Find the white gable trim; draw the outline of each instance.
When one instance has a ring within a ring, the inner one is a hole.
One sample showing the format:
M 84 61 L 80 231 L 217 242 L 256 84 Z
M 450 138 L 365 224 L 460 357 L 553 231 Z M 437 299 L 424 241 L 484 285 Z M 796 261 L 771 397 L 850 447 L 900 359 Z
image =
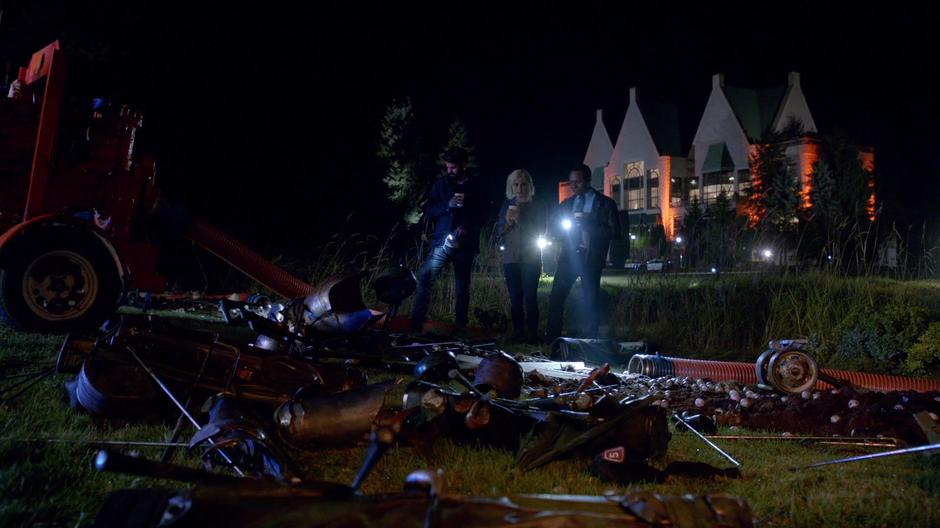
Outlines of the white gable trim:
M 700 176 L 708 146 L 715 143 L 723 142 L 727 145 L 729 153 L 736 167 L 740 169 L 749 167 L 749 150 L 750 142 L 723 90 L 723 78 L 719 73 L 713 76 L 712 90 L 692 142 L 694 161 L 694 174 Z
M 612 144 L 603 121 L 602 114 L 602 110 L 598 109 L 596 116 L 596 122 L 592 134 L 591 139 L 584 158 L 584 164 L 588 165 L 592 170 L 605 167 L 608 163 L 614 148 Z
M 786 125 L 791 117 L 802 122 L 803 126 L 804 132 L 817 132 L 817 128 L 809 108 L 804 94 L 801 88 L 799 72 L 790 72 L 788 78 L 788 86 L 781 105 L 774 120 L 773 128 L 776 132 L 782 130 Z

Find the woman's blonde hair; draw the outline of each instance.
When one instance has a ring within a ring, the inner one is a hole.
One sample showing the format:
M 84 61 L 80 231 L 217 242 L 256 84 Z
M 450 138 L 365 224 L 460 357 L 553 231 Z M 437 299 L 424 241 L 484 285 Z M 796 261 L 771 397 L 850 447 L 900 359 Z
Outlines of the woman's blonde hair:
M 507 178 L 506 185 L 506 195 L 507 199 L 512 199 L 516 196 L 513 190 L 513 184 L 517 178 L 523 178 L 527 184 L 530 190 L 529 194 L 526 198 L 526 200 L 531 200 L 535 193 L 534 184 L 531 175 L 526 170 L 518 169 L 511 172 Z

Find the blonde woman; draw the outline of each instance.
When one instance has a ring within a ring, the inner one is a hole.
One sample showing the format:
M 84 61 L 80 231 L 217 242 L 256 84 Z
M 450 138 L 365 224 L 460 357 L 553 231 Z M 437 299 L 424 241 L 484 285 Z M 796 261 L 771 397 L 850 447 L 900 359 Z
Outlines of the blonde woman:
M 537 291 L 541 269 L 541 249 L 538 242 L 545 232 L 545 211 L 543 206 L 533 201 L 535 191 L 531 175 L 527 171 L 519 169 L 511 172 L 506 181 L 506 198 L 500 210 L 496 226 L 497 241 L 511 304 L 511 313 L 514 330 L 513 341 L 538 342 L 538 325 L 539 321 Z

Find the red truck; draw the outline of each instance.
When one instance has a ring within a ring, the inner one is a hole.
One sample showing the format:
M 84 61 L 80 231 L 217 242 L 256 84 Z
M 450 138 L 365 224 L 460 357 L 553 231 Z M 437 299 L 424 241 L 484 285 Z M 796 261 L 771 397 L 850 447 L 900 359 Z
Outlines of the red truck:
M 97 99 L 85 109 L 65 109 L 66 55 L 57 40 L 31 56 L 29 65 L 21 68 L 8 94 L 0 102 L 0 320 L 15 329 L 38 331 L 67 331 L 98 326 L 111 315 L 130 289 L 163 293 L 167 284 L 156 263 L 163 248 L 148 236 L 154 223 L 171 224 L 174 231 L 219 257 L 278 294 L 289 298 L 302 297 L 314 289 L 261 257 L 231 237 L 199 219 L 192 218 L 160 199 L 155 161 L 135 145 L 143 126 L 142 116 L 127 106 L 110 106 Z

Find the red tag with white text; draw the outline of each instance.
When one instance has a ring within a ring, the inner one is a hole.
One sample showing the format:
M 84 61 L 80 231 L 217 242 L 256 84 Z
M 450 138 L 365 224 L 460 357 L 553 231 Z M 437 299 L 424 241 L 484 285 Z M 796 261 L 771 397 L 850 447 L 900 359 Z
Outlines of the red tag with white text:
M 625 454 L 625 449 L 622 446 L 618 447 L 605 450 L 602 454 L 602 458 L 606 461 L 616 463 L 623 463 Z

